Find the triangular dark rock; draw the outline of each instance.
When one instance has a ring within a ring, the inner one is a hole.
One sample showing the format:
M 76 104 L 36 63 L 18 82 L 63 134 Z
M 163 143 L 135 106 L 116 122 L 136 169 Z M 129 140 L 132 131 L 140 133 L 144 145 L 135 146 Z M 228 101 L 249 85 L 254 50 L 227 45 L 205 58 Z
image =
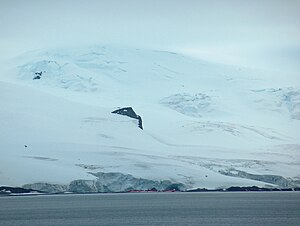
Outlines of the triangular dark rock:
M 137 115 L 133 109 L 132 107 L 123 107 L 125 108 L 121 108 L 114 111 L 111 113 L 117 114 L 124 115 L 138 120 L 138 124 L 139 128 L 143 129 L 142 123 L 142 119 L 141 116 Z

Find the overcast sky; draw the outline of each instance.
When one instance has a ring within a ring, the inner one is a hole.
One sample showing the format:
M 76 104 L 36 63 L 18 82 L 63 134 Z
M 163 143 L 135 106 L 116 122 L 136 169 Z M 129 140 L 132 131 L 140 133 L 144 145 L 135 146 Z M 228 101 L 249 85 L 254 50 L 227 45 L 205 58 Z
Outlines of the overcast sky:
M 140 47 L 171 50 L 182 52 L 198 57 L 221 62 L 270 68 L 297 73 L 300 69 L 300 8 L 300 0 L 171 0 L 0 0 L 0 60 L 28 50 L 53 47 L 85 45 L 94 44 L 116 44 Z

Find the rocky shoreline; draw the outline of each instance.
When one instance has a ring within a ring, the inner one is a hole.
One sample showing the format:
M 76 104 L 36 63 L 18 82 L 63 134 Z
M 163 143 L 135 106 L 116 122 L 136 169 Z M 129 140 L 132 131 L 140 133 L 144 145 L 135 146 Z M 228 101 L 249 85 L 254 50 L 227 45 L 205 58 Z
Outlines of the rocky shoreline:
M 183 192 L 192 193 L 215 192 L 295 192 L 300 191 L 300 187 L 290 188 L 268 188 L 253 186 L 242 187 L 236 186 L 229 187 L 225 189 L 212 189 L 200 188 L 187 190 L 171 189 L 158 190 L 154 188 L 149 190 L 139 190 L 135 189 L 131 190 L 114 192 L 83 192 L 85 191 L 77 192 L 71 192 L 67 191 L 63 192 L 48 192 L 37 190 L 31 189 L 27 189 L 20 187 L 19 187 L 0 186 L 0 196 L 21 195 L 39 195 L 62 194 L 87 194 L 122 193 L 148 193 L 171 192 Z

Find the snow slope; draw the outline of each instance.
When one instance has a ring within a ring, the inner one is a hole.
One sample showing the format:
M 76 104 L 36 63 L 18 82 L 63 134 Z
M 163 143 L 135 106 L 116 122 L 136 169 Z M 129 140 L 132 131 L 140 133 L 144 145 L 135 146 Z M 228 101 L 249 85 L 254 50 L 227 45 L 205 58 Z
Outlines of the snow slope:
M 30 52 L 2 64 L 0 79 L 0 185 L 34 187 L 48 185 L 62 185 L 59 189 L 66 190 L 71 186 L 73 191 L 102 191 L 95 181 L 102 186 L 113 181 L 109 191 L 118 191 L 131 188 L 149 188 L 137 185 L 138 178 L 143 178 L 151 186 L 163 180 L 165 184 L 179 183 L 186 188 L 204 187 L 209 188 L 221 188 L 238 185 L 279 186 L 283 187 L 300 186 L 300 172 L 300 87 L 298 83 L 287 78 L 257 70 L 204 62 L 172 52 L 159 51 L 110 46 L 94 46 L 86 48 L 38 51 Z M 131 106 L 143 119 L 144 131 L 138 128 L 136 120 L 123 116 L 110 113 L 117 108 Z M 74 189 L 74 184 L 83 187 Z M 41 79 L 32 79 L 39 75 Z M 108 176 L 103 179 L 102 173 Z M 111 179 L 106 178 L 113 175 Z

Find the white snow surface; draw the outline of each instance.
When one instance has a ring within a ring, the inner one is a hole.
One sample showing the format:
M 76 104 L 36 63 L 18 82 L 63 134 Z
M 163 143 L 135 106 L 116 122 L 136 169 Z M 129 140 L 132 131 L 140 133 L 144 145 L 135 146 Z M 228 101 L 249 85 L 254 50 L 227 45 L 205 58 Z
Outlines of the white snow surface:
M 44 182 L 59 184 L 67 184 L 76 179 L 92 180 L 96 178 L 90 172 L 118 172 L 152 180 L 169 180 L 186 184 L 190 188 L 202 187 L 209 188 L 222 188 L 232 186 L 270 186 L 275 184 L 250 179 L 223 175 L 220 171 L 233 172 L 237 170 L 257 175 L 277 175 L 293 180 L 300 180 L 300 84 L 284 76 L 271 75 L 263 71 L 211 63 L 202 61 L 171 52 L 109 46 L 93 46 L 86 48 L 33 51 L 3 63 L 0 75 L 0 185 L 21 186 L 25 184 Z M 144 131 L 138 128 L 136 119 L 110 113 L 117 108 L 131 106 L 143 119 Z M 34 79 L 36 72 L 41 73 L 41 79 Z

